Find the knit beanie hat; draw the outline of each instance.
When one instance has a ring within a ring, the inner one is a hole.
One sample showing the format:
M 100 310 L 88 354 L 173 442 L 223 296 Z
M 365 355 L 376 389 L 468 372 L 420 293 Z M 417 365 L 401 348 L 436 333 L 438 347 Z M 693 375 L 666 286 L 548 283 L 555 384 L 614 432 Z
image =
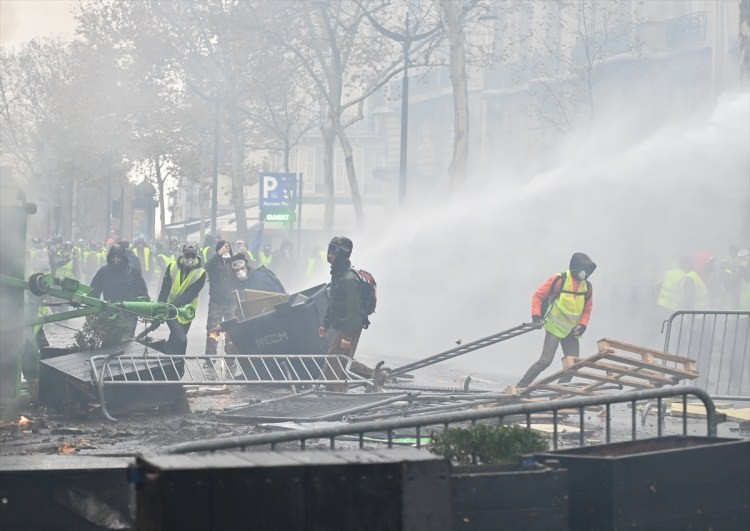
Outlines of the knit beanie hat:
M 218 241 L 215 247 L 215 251 L 218 252 L 225 244 L 229 244 L 230 243 L 226 240 L 221 239 L 221 240 Z M 230 246 L 230 253 L 231 251 L 231 244 Z

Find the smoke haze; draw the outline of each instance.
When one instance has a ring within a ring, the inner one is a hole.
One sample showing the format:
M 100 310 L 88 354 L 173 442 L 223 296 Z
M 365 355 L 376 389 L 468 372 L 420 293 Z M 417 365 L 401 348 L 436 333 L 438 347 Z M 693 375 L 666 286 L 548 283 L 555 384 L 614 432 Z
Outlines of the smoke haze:
M 661 348 L 660 319 L 655 312 L 655 284 L 678 257 L 706 250 L 722 260 L 732 242 L 748 248 L 748 214 L 750 199 L 750 98 L 749 94 L 722 97 L 711 112 L 705 112 L 651 129 L 645 136 L 634 135 L 632 120 L 605 119 L 606 127 L 596 128 L 589 135 L 571 137 L 559 155 L 556 166 L 515 186 L 502 183 L 523 181 L 515 176 L 495 176 L 493 184 L 463 194 L 457 201 L 415 207 L 395 213 L 390 219 L 368 219 L 369 230 L 355 238 L 353 264 L 372 271 L 378 282 L 379 301 L 372 327 L 364 334 L 359 351 L 372 358 L 389 360 L 389 356 L 417 360 L 454 347 L 457 339 L 469 342 L 529 321 L 532 294 L 551 274 L 566 270 L 572 252 L 586 252 L 599 266 L 593 277 L 594 307 L 589 328 L 581 342 L 581 356 L 596 353 L 596 340 L 605 337 Z M 535 332 L 455 359 L 454 363 L 467 373 L 503 375 L 515 380 L 540 355 L 543 333 Z M 560 369 L 557 359 L 547 372 Z

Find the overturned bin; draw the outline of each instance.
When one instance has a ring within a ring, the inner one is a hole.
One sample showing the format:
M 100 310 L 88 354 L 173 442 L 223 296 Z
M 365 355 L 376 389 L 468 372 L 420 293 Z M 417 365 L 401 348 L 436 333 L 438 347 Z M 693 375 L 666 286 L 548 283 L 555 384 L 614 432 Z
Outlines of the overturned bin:
M 221 328 L 228 334 L 238 354 L 266 354 L 270 355 L 295 354 L 324 354 L 328 347 L 327 339 L 319 337 L 318 331 L 328 307 L 328 296 L 326 284 L 320 284 L 289 296 L 287 300 L 275 305 L 271 311 L 240 320 L 236 319 L 226 321 L 221 324 Z M 277 368 L 263 365 L 250 367 L 251 361 L 243 359 L 239 361 L 246 374 L 255 375 L 261 380 L 280 378 L 281 374 L 274 374 Z M 314 365 L 309 367 L 291 367 L 290 370 L 317 375 L 321 369 L 316 363 L 322 362 L 323 358 L 316 358 L 318 362 L 312 360 L 305 362 Z
M 750 519 L 750 440 L 691 436 L 670 436 L 563 450 L 534 455 L 537 461 L 549 466 L 567 469 L 569 486 L 569 529 L 594 529 L 603 531 L 621 529 L 710 529 L 714 531 L 744 529 Z

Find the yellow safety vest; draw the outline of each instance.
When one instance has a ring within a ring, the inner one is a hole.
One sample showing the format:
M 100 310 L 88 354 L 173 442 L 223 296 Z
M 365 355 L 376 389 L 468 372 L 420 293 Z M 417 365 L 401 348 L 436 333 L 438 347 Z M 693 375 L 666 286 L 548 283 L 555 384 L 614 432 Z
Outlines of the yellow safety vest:
M 143 257 L 140 256 L 138 247 L 134 247 L 133 252 L 135 256 L 142 260 L 143 266 L 146 272 L 150 271 L 150 247 L 143 247 Z
M 549 332 L 559 338 L 564 338 L 568 336 L 573 329 L 580 321 L 586 301 L 586 295 L 589 289 L 588 282 L 584 281 L 580 281 L 577 292 L 573 290 L 573 279 L 570 271 L 567 271 L 565 282 L 559 295 L 552 304 L 550 304 L 546 314 L 544 328 Z
M 674 311 L 679 310 L 684 304 L 683 281 L 687 274 L 682 269 L 676 268 L 667 271 L 663 279 L 659 293 L 657 304 L 662 307 Z
M 261 265 L 267 266 L 271 264 L 273 258 L 271 254 L 268 254 L 268 255 L 261 251 L 259 254 L 260 260 Z
M 167 303 L 172 303 L 175 299 L 186 291 L 188 287 L 205 275 L 205 270 L 201 267 L 192 269 L 184 279 L 182 277 L 182 271 L 175 262 L 169 264 L 169 272 L 172 279 L 172 285 L 169 293 L 167 297 Z M 177 321 L 182 324 L 186 324 L 192 320 L 178 316 Z M 197 310 L 198 296 L 188 305 L 193 306 L 194 310 Z
M 743 279 L 741 281 L 740 292 L 739 311 L 750 311 L 750 281 Z
M 709 299 L 708 288 L 698 273 L 691 271 L 685 276 L 693 281 L 695 287 L 694 292 L 694 308 L 687 308 L 690 309 L 708 309 L 709 305 Z

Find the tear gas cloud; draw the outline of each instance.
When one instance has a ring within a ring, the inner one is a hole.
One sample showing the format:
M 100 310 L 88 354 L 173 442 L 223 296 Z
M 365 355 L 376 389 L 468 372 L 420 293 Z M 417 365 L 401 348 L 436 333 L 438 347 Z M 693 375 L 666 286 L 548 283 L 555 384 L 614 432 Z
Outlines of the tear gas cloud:
M 571 135 L 552 169 L 522 178 L 498 174 L 484 187 L 442 203 L 415 206 L 389 213 L 388 219 L 367 219 L 368 230 L 354 236 L 353 263 L 376 274 L 379 295 L 378 308 L 358 352 L 372 359 L 406 358 L 414 361 L 452 348 L 459 337 L 465 343 L 530 321 L 531 296 L 538 286 L 552 274 L 567 269 L 572 252 L 586 252 L 599 266 L 593 276 L 594 307 L 589 328 L 581 341 L 582 357 L 596 353 L 596 340 L 607 337 L 661 349 L 661 317 L 656 311 L 656 285 L 663 273 L 683 255 L 692 256 L 705 249 L 721 260 L 732 243 L 747 247 L 750 194 L 750 94 L 722 96 L 714 108 L 649 129 L 646 135 L 633 134 L 634 120 L 605 119 L 606 127 L 593 127 L 587 135 Z M 540 355 L 543 332 L 535 332 L 453 359 L 452 363 L 468 375 L 505 375 L 505 383 L 512 383 Z M 548 372 L 559 368 L 560 351 Z

